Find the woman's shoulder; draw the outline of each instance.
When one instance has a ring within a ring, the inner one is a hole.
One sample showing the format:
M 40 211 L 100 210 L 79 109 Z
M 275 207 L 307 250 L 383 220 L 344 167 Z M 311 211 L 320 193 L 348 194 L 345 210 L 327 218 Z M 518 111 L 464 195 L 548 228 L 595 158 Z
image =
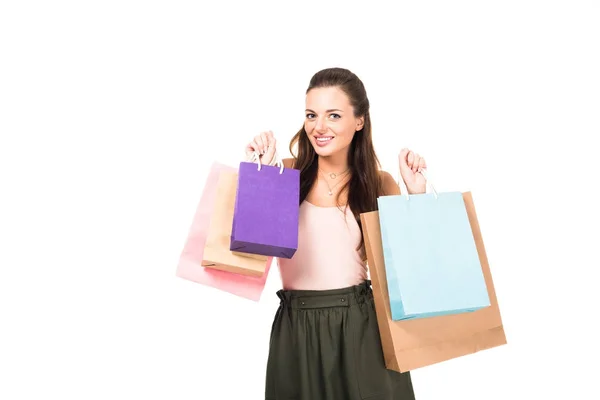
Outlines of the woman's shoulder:
M 284 168 L 294 168 L 294 163 L 295 159 L 293 158 L 286 158 L 282 160 L 282 161 Z
M 390 173 L 386 171 L 380 170 L 379 173 L 382 191 L 382 195 L 394 195 L 401 194 L 399 186 L 396 181 Z

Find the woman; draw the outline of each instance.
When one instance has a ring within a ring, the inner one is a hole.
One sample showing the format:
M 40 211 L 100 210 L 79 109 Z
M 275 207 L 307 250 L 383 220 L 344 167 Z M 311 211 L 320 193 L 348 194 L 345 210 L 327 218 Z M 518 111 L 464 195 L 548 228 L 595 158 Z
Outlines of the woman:
M 300 169 L 300 204 L 298 249 L 292 259 L 278 259 L 284 289 L 276 292 L 281 301 L 272 326 L 266 378 L 266 400 L 296 399 L 301 400 L 370 400 L 415 399 L 410 373 L 398 373 L 385 368 L 370 283 L 367 279 L 367 266 L 360 220 L 360 213 L 377 210 L 377 196 L 400 194 L 400 188 L 389 173 L 380 170 L 372 141 L 369 103 L 363 83 L 356 75 L 346 69 L 333 68 L 320 71 L 311 79 L 306 95 L 306 118 L 303 126 L 290 142 L 290 150 L 295 158 L 283 160 L 284 167 Z M 425 180 L 418 170 L 426 167 L 425 159 L 404 148 L 399 155 L 399 169 L 410 193 L 425 193 Z M 263 132 L 246 147 L 247 157 L 258 152 L 262 163 L 274 165 L 276 142 L 272 132 Z

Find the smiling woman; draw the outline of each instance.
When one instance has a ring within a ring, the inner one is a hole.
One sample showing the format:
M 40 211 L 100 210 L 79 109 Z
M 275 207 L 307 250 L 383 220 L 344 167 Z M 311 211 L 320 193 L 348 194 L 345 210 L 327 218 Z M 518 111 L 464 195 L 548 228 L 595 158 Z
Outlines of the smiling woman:
M 352 106 L 347 95 L 342 90 L 337 87 L 323 87 L 321 88 L 316 88 L 308 92 L 306 103 L 311 105 L 312 108 L 306 108 L 306 120 L 304 124 L 304 129 L 309 136 L 312 143 L 316 145 L 315 150 L 318 156 L 327 157 L 345 150 L 350 146 L 355 132 L 360 131 L 364 125 L 364 117 L 355 117 Z M 326 108 L 334 104 L 338 108 Z
M 284 167 L 300 169 L 300 185 L 298 243 L 297 250 L 292 259 L 278 259 L 283 286 L 277 293 L 281 302 L 272 326 L 266 380 L 266 400 L 294 399 L 307 400 L 345 399 L 414 400 L 414 395 L 410 374 L 392 371 L 385 368 L 370 282 L 367 278 L 367 267 L 359 213 L 377 210 L 377 196 L 400 193 L 400 189 L 390 174 L 381 170 L 372 141 L 369 102 L 363 83 L 354 73 L 342 68 L 332 68 L 320 71 L 312 77 L 306 93 L 305 119 L 302 127 L 291 140 L 290 149 L 295 158 L 284 160 Z M 411 193 L 424 193 L 425 180 L 417 176 L 418 169 L 425 167 L 424 159 L 405 149 L 400 154 L 400 171 Z M 255 137 L 246 149 L 248 156 L 258 152 L 263 163 L 268 164 L 274 160 L 276 141 L 271 131 Z

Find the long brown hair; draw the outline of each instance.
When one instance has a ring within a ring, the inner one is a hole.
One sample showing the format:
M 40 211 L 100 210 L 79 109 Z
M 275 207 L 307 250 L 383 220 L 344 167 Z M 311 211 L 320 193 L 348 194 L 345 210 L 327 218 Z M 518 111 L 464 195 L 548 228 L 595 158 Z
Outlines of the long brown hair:
M 339 192 L 337 197 L 347 189 L 348 202 L 346 202 L 362 230 L 360 219 L 361 213 L 377 210 L 377 198 L 382 190 L 382 184 L 379 173 L 380 163 L 375 152 L 372 139 L 370 112 L 370 105 L 363 82 L 351 71 L 341 68 L 329 68 L 317 72 L 311 79 L 306 93 L 315 88 L 336 87 L 342 90 L 348 97 L 353 108 L 355 118 L 364 117 L 364 124 L 362 129 L 356 132 L 350 146 L 348 154 L 348 163 L 350 178 Z M 318 170 L 318 158 L 303 126 L 291 140 L 289 148 L 294 158 L 294 168 L 300 169 L 300 204 L 305 200 L 316 181 Z

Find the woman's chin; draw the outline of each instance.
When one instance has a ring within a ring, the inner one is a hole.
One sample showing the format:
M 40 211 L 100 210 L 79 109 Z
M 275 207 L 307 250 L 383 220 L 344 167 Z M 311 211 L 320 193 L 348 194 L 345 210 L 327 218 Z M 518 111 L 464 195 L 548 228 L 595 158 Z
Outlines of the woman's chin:
M 323 157 L 329 156 L 335 153 L 335 146 L 331 146 L 331 144 L 327 145 L 329 146 L 322 147 L 317 145 L 313 145 L 313 147 L 317 155 Z

